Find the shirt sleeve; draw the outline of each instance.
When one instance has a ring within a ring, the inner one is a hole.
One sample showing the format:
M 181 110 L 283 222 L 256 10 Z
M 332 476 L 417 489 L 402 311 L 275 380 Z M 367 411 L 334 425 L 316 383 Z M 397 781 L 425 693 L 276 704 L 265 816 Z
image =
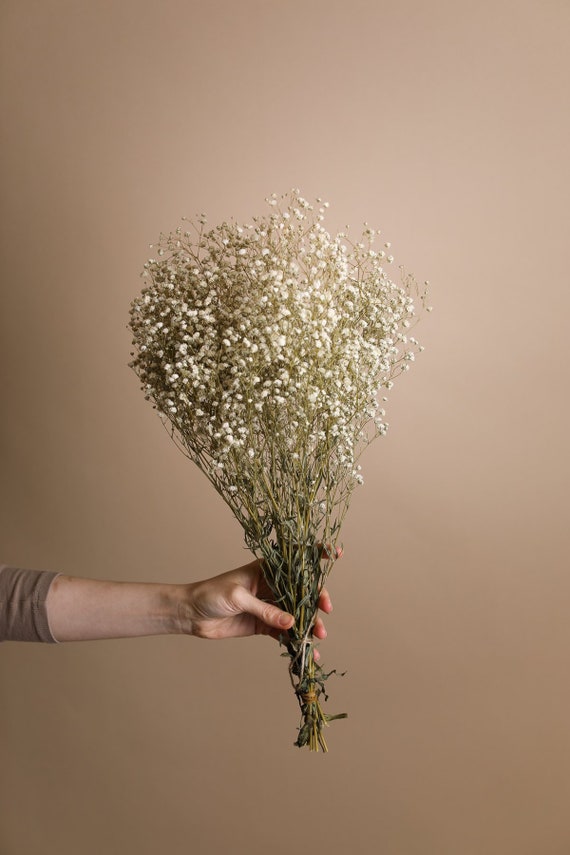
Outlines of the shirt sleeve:
M 57 643 L 50 630 L 46 606 L 47 595 L 52 582 L 59 574 L 55 572 L 21 569 L 0 564 L 0 641 L 28 641 L 50 643 Z

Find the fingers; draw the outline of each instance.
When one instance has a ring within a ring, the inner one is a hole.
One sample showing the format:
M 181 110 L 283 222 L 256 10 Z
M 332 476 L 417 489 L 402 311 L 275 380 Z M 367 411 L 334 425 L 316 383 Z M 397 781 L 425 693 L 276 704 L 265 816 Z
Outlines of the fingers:
M 319 609 L 328 614 L 332 613 L 333 607 L 329 593 L 327 589 L 323 588 L 320 593 L 318 604 Z
M 238 584 L 235 589 L 233 600 L 239 610 L 255 617 L 262 626 L 256 631 L 268 634 L 277 639 L 285 632 L 293 626 L 295 622 L 294 616 L 284 611 L 266 600 L 262 599 L 242 584 Z M 332 613 L 333 607 L 328 589 L 323 588 L 320 593 L 318 601 L 318 609 L 326 614 Z M 324 640 L 328 635 L 321 616 L 316 616 L 312 631 L 312 635 L 319 640 Z M 261 571 L 261 565 L 257 562 L 253 562 L 244 569 L 256 572 L 259 577 Z M 342 557 L 342 548 L 336 548 L 336 558 Z M 323 557 L 329 557 L 328 549 L 323 547 Z M 316 654 L 315 659 L 321 658 Z M 257 595 L 262 592 L 256 591 Z
M 333 558 L 332 551 L 332 546 L 329 544 L 324 545 L 322 542 L 318 544 L 321 550 L 321 559 L 326 560 Z M 343 554 L 343 547 L 336 547 L 334 556 L 335 560 L 341 558 Z
M 282 632 L 292 627 L 295 621 L 294 617 L 276 606 L 265 601 L 259 599 L 245 588 L 239 585 L 234 594 L 234 600 L 237 607 L 243 612 L 250 614 L 256 618 L 269 628 L 275 630 Z
M 295 622 L 293 616 L 263 601 L 258 600 L 254 597 L 259 605 L 250 607 L 247 611 L 260 619 L 272 630 L 270 634 L 277 639 L 283 631 L 291 628 Z M 319 609 L 327 614 L 332 613 L 333 607 L 328 590 L 324 588 L 321 592 L 319 597 L 318 604 Z M 317 616 L 314 623 L 312 634 L 320 640 L 324 640 L 327 636 L 327 631 L 321 617 Z
M 312 635 L 319 639 L 324 640 L 327 636 L 327 632 L 323 622 L 321 618 L 318 616 L 314 623 Z

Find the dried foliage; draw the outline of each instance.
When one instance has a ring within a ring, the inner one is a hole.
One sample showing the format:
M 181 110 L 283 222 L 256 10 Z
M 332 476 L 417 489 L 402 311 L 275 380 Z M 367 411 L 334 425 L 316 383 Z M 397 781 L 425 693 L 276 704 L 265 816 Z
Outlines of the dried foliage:
M 134 347 L 132 363 L 146 397 L 153 403 L 181 451 L 201 469 L 243 526 L 246 544 L 263 561 L 265 574 L 278 605 L 295 616 L 295 626 L 281 638 L 289 658 L 289 671 L 302 714 L 296 745 L 326 750 L 323 728 L 334 716 L 326 715 L 320 707 L 328 674 L 314 661 L 312 635 L 320 591 L 336 558 L 340 529 L 354 487 L 362 481 L 359 457 L 370 441 L 386 432 L 384 393 L 423 349 L 409 332 L 420 308 L 425 308 L 426 292 L 401 267 L 401 284 L 393 283 L 386 270 L 393 262 L 388 243 L 374 249 L 380 232 L 366 227 L 356 244 L 344 232 L 331 237 L 322 224 L 327 204 L 318 200 L 316 209 L 295 190 L 286 196 L 267 199 L 271 211 L 243 226 L 231 221 L 207 230 L 204 216 L 161 237 L 155 256 L 144 265 L 145 288 L 131 306 L 130 324 Z

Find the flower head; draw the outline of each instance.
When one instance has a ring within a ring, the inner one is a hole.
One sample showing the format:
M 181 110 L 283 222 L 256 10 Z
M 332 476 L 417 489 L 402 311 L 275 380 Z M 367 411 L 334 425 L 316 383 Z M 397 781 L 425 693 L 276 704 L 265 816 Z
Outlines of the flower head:
M 360 241 L 352 243 L 344 232 L 332 236 L 321 223 L 328 204 L 317 200 L 317 210 L 295 190 L 283 197 L 268 197 L 269 213 L 245 225 L 227 221 L 206 231 L 203 214 L 194 235 L 181 229 L 161 237 L 156 254 L 144 266 L 145 287 L 131 305 L 130 325 L 135 349 L 131 365 L 139 377 L 144 392 L 167 421 L 184 452 L 201 467 L 243 523 L 259 527 L 277 500 L 283 518 L 296 516 L 299 494 L 310 519 L 331 526 L 336 507 L 347 504 L 352 488 L 363 480 L 354 464 L 365 446 L 388 429 L 377 397 L 380 390 L 391 388 L 397 375 L 408 368 L 422 348 L 408 330 L 426 299 L 413 277 L 401 268 L 401 283 L 395 283 L 383 267 L 394 258 L 372 248 L 378 233 L 366 224 Z

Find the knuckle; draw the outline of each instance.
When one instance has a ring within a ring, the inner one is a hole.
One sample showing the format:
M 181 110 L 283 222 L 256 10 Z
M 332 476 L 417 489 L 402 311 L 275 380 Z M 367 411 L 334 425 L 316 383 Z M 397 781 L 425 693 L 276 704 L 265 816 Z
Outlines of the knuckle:
M 261 613 L 261 617 L 265 624 L 272 624 L 274 621 L 274 609 L 269 605 L 265 605 L 262 609 Z

